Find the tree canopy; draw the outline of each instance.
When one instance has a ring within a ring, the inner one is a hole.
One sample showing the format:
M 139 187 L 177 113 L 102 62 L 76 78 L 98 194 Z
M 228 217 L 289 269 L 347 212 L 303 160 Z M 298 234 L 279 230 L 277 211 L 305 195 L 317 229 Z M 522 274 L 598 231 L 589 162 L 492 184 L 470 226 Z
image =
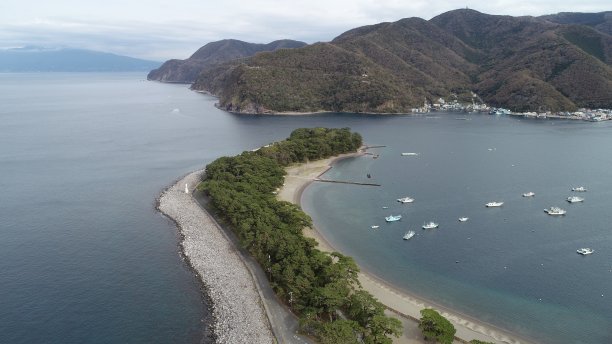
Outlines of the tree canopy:
M 432 309 L 424 309 L 420 311 L 422 316 L 420 320 L 419 326 L 426 340 L 432 340 L 438 343 L 447 344 L 452 344 L 456 331 L 453 325 L 436 311 Z
M 222 157 L 209 164 L 206 168 L 205 178 L 199 186 L 209 197 L 214 208 L 236 233 L 241 243 L 258 261 L 267 272 L 271 284 L 278 296 L 286 302 L 301 318 L 302 330 L 315 337 L 322 343 L 356 343 L 360 341 L 373 344 L 391 343 L 390 335 L 399 336 L 401 332 L 401 323 L 396 319 L 385 317 L 384 306 L 361 288 L 357 277 L 360 270 L 352 258 L 336 252 L 328 254 L 316 249 L 316 242 L 302 234 L 303 228 L 313 225 L 310 217 L 294 204 L 277 200 L 274 191 L 282 186 L 285 173 L 283 167 L 293 163 L 326 158 L 334 155 L 356 151 L 362 144 L 362 136 L 347 129 L 304 128 L 293 131 L 288 139 L 268 145 L 256 151 L 249 151 L 233 157 Z

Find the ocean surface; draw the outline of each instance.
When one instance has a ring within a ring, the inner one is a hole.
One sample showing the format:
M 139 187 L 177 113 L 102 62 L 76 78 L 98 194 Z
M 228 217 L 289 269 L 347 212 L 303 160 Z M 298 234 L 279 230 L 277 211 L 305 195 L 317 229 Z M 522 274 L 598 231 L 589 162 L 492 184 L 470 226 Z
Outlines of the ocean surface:
M 465 115 L 447 114 L 430 114 L 426 116 L 386 118 L 360 129 L 367 143 L 388 146 L 369 151 L 381 155 L 376 159 L 366 156 L 342 160 L 324 176 L 331 179 L 380 183 L 381 187 L 320 183 L 313 183 L 303 194 L 303 208 L 312 215 L 315 224 L 334 247 L 354 257 L 362 267 L 394 285 L 442 305 L 543 343 L 612 343 L 612 183 L 611 124 L 552 120 L 531 120 L 475 114 L 468 120 L 458 120 Z M 557 205 L 568 211 L 561 217 L 548 216 L 543 209 Z M 570 204 L 565 199 L 570 195 L 584 196 L 585 202 Z M 384 216 L 400 214 L 404 217 L 399 222 L 385 223 Z M 423 230 L 422 225 L 430 220 L 439 223 L 439 229 Z M 594 248 L 595 254 L 582 256 L 575 251 L 583 247 Z M 504 201 L 503 208 L 485 208 L 485 202 Z M 401 204 L 395 200 L 405 196 L 414 197 L 414 204 Z M 409 241 L 401 240 L 407 230 L 415 230 L 418 234 Z M 571 192 L 571 187 L 584 186 L 589 190 L 583 193 Z M 533 198 L 521 197 L 528 191 L 536 192 Z M 416 152 L 419 156 L 402 156 L 401 152 Z M 470 217 L 466 223 L 457 221 L 462 216 Z M 379 229 L 371 229 L 370 225 L 380 225 Z
M 455 114 L 419 116 L 378 116 L 335 114 L 304 116 L 245 116 L 229 114 L 214 108 L 215 98 L 190 91 L 187 86 L 147 82 L 141 73 L 33 73 L 29 74 L 0 74 L 0 317 L 0 343 L 210 343 L 210 313 L 199 282 L 180 255 L 178 234 L 173 223 L 155 211 L 155 200 L 159 193 L 181 176 L 223 155 L 234 155 L 286 137 L 297 127 L 349 127 L 361 133 L 368 144 L 381 144 L 379 159 L 363 157 L 341 161 L 326 177 L 365 181 L 368 172 L 381 188 L 313 183 L 304 194 L 303 205 L 334 246 L 354 256 L 364 268 L 400 287 L 512 331 L 550 343 L 612 343 L 612 232 L 610 226 L 612 155 L 606 153 L 612 142 L 612 123 L 523 120 L 474 114 L 467 122 Z M 571 186 L 587 186 L 584 204 L 567 204 Z M 569 210 L 564 218 L 548 217 L 542 210 L 554 204 Z M 424 221 L 437 220 L 441 228 L 428 232 L 419 229 Z M 592 247 L 597 251 L 587 258 L 575 254 L 579 247 Z M 384 224 L 384 215 L 403 214 L 402 222 Z M 501 209 L 485 209 L 484 203 L 494 200 L 506 202 Z M 408 195 L 417 199 L 412 205 L 401 205 L 394 199 Z M 409 243 L 400 239 L 408 228 L 419 232 Z M 520 197 L 527 190 L 537 193 L 531 200 Z M 401 157 L 400 152 L 419 152 L 417 157 Z M 470 216 L 468 223 L 458 223 L 458 216 Z M 377 232 L 369 228 L 376 223 L 382 227 Z

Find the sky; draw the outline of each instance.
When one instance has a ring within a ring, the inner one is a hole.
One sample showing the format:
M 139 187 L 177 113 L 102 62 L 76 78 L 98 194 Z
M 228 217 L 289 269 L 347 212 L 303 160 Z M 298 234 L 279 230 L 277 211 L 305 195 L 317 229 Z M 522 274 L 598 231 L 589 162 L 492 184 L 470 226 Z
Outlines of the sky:
M 209 42 L 230 38 L 256 43 L 266 43 L 279 39 L 293 39 L 311 43 L 331 40 L 345 31 L 360 26 L 393 21 L 408 17 L 417 17 L 428 19 L 450 10 L 467 7 L 485 13 L 517 16 L 530 15 L 534 16 L 564 12 L 598 12 L 612 10 L 611 0 L 473 0 L 455 1 L 433 0 L 312 0 L 308 1 L 246 0 L 81 0 L 0 0 L 0 48 L 11 48 L 31 45 L 47 47 L 67 47 L 97 50 L 158 61 L 163 61 L 172 58 L 187 58 L 200 47 Z

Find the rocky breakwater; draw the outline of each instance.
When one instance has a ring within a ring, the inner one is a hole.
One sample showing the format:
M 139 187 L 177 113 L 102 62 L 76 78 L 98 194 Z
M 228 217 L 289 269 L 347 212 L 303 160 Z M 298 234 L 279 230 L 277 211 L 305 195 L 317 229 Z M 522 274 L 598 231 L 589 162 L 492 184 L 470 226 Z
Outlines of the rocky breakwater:
M 197 171 L 188 175 L 166 190 L 159 197 L 158 210 L 175 221 L 183 237 L 180 244 L 184 254 L 190 264 L 197 272 L 206 288 L 213 305 L 212 313 L 215 320 L 213 328 L 218 343 L 236 344 L 241 343 L 273 343 L 274 339 L 259 295 L 252 276 L 239 256 L 236 249 L 208 213 L 202 209 L 190 193 L 185 192 L 186 183 L 189 191 L 193 190 L 200 180 L 203 171 Z

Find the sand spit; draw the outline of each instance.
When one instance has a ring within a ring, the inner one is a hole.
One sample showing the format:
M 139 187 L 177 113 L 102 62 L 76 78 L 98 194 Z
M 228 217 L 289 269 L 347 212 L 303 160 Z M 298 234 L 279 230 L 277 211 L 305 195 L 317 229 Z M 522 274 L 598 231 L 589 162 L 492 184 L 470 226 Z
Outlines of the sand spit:
M 252 277 L 233 245 L 225 236 L 222 231 L 208 213 L 201 208 L 191 193 L 199 182 L 203 171 L 201 170 L 189 174 L 167 189 L 161 194 L 158 203 L 158 210 L 175 221 L 182 235 L 181 248 L 189 263 L 199 275 L 206 288 L 212 303 L 212 311 L 215 322 L 212 327 L 218 343 L 223 344 L 256 343 L 269 344 L 275 342 L 261 300 Z M 185 184 L 190 192 L 185 193 Z

